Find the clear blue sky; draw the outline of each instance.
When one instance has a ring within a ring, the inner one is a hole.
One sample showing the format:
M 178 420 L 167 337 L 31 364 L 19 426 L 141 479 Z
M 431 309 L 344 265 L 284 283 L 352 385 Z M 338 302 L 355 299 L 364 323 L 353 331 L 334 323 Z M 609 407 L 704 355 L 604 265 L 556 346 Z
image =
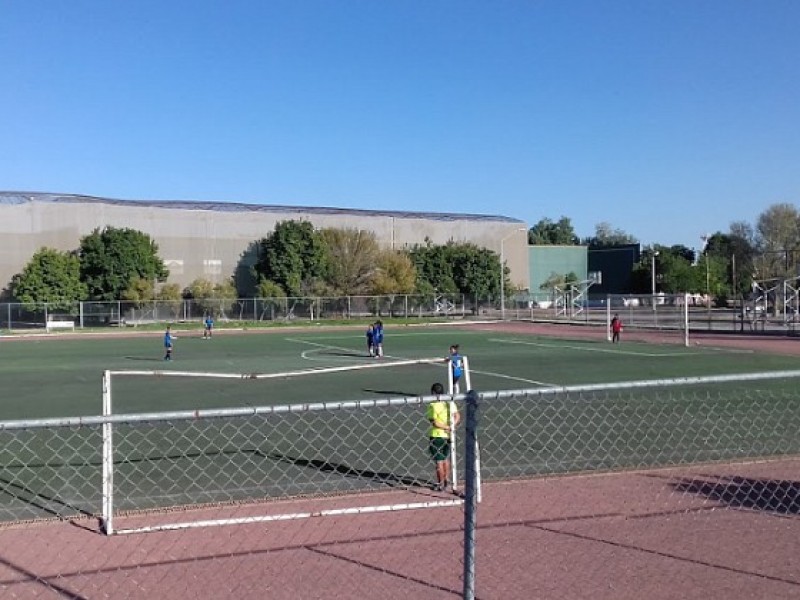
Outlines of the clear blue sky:
M 132 3 L 101 0 L 0 0 L 0 190 L 86 194 L 128 199 L 195 200 L 506 215 L 533 225 L 542 218 L 569 217 L 581 237 L 591 235 L 602 220 L 648 243 L 700 247 L 702 233 L 727 230 L 732 221 L 755 222 L 760 212 L 776 202 L 800 203 L 800 0 L 368 0 L 138 0 Z

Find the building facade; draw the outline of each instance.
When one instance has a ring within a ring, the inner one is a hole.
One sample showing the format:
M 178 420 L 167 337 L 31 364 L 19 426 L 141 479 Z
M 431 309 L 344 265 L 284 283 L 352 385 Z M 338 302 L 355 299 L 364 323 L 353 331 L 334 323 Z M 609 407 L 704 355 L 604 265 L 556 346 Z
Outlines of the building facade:
M 158 246 L 160 255 L 170 272 L 168 281 L 184 287 L 199 277 L 217 283 L 247 272 L 256 261 L 257 242 L 272 232 L 277 223 L 289 220 L 309 221 L 315 228 L 353 228 L 373 232 L 382 246 L 401 249 L 424 243 L 428 239 L 435 244 L 443 244 L 449 241 L 468 242 L 503 254 L 514 286 L 528 288 L 527 232 L 523 221 L 502 216 L 281 206 L 232 203 L 171 201 L 132 201 L 73 195 L 34 193 L 0 192 L 0 288 L 7 293 L 12 277 L 23 269 L 33 255 L 43 247 L 66 251 L 78 249 L 82 237 L 107 226 L 139 230 L 149 235 Z

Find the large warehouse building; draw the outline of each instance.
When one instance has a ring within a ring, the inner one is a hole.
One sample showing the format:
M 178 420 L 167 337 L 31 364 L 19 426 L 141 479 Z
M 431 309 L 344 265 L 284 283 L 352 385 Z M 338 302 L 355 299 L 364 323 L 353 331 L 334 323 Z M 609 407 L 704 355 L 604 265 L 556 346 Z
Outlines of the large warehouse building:
M 255 261 L 255 243 L 270 233 L 279 221 L 304 220 L 319 228 L 352 228 L 374 232 L 382 245 L 398 249 L 424 243 L 427 238 L 434 244 L 443 244 L 450 240 L 468 242 L 502 253 L 510 272 L 510 278 L 515 287 L 528 288 L 529 275 L 526 225 L 523 221 L 501 216 L 299 207 L 229 203 L 173 201 L 131 201 L 82 196 L 38 193 L 0 192 L 0 235 L 3 239 L 0 254 L 0 288 L 7 292 L 12 277 L 23 269 L 35 252 L 44 247 L 65 251 L 77 249 L 83 236 L 108 226 L 132 228 L 148 234 L 158 245 L 160 255 L 170 272 L 169 282 L 185 286 L 200 277 L 217 283 L 247 271 Z

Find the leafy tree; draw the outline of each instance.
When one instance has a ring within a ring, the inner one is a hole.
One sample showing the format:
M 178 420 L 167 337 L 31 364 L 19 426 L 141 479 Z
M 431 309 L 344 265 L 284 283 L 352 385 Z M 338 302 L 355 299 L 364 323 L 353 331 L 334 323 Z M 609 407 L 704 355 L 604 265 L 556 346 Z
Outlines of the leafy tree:
M 260 318 L 263 319 L 269 310 L 271 320 L 274 320 L 276 315 L 276 309 L 283 303 L 279 301 L 286 298 L 286 294 L 282 287 L 276 283 L 265 279 L 261 279 L 256 286 L 256 291 L 257 297 L 263 299 L 262 309 Z
M 282 287 L 273 281 L 262 279 L 257 285 L 257 293 L 259 298 L 285 298 L 286 294 Z
M 595 227 L 595 236 L 586 238 L 583 243 L 592 248 L 597 248 L 618 246 L 639 243 L 636 238 L 620 229 L 614 228 L 607 222 L 600 222 Z
M 381 252 L 374 233 L 352 228 L 348 229 L 329 228 L 321 230 L 319 234 L 325 246 L 328 265 L 324 278 L 330 289 L 335 295 L 352 295 L 369 293 L 374 278 L 377 272 L 376 267 Z
M 428 241 L 427 245 L 414 247 L 409 254 L 417 272 L 417 290 L 432 289 L 439 293 L 460 293 L 472 298 L 480 299 L 499 296 L 501 267 L 497 253 L 470 243 L 460 243 L 450 242 L 443 246 L 435 246 Z M 508 270 L 503 264 L 503 277 L 507 276 Z
M 284 221 L 276 224 L 274 231 L 259 242 L 259 258 L 254 268 L 259 277 L 270 280 L 281 286 L 287 294 L 294 296 L 302 295 L 303 290 L 302 286 L 303 282 L 324 276 L 328 265 L 328 260 L 325 250 L 325 244 L 308 221 Z
M 157 299 L 160 301 L 179 302 L 182 300 L 183 296 L 180 286 L 177 284 L 173 283 L 163 285 L 157 294 Z
M 76 302 L 86 298 L 86 287 L 80 280 L 80 269 L 78 257 L 72 252 L 63 252 L 48 248 L 42 248 L 34 254 L 21 273 L 14 276 L 11 283 L 11 292 L 17 300 L 29 306 L 39 303 L 47 302 L 57 310 L 72 310 Z
M 562 289 L 562 290 L 579 281 L 578 275 L 573 272 L 565 274 L 551 272 L 550 276 L 540 285 L 540 290 L 546 290 L 553 291 L 557 288 Z
M 554 222 L 548 218 L 543 218 L 528 231 L 528 243 L 532 245 L 577 245 L 580 241 L 569 218 L 562 216 L 558 222 Z
M 232 301 L 237 299 L 237 292 L 235 286 L 232 281 L 226 281 L 216 284 L 204 278 L 198 278 L 190 283 L 185 292 L 185 295 L 194 300 L 200 310 L 205 314 L 217 315 L 224 312 L 223 307 Z
M 456 293 L 458 288 L 453 278 L 453 267 L 450 261 L 450 253 L 447 246 L 434 245 L 427 239 L 426 244 L 413 247 L 409 252 L 409 256 L 414 265 L 417 272 L 417 287 L 420 294 L 424 288 L 435 293 Z
M 416 271 L 410 258 L 407 253 L 391 250 L 384 250 L 379 254 L 376 272 L 372 282 L 372 293 L 379 295 L 409 294 L 414 292 L 416 283 Z
M 788 278 L 796 275 L 796 255 L 800 245 L 800 229 L 798 211 L 792 204 L 777 204 L 771 206 L 765 211 L 759 215 L 755 229 L 758 254 L 755 258 L 755 265 L 758 279 L 776 278 Z
M 139 307 L 145 302 L 149 301 L 151 302 L 155 300 L 155 286 L 152 280 L 137 277 L 131 281 L 126 289 L 121 293 L 121 299 L 133 302 Z
M 745 223 L 733 223 L 728 234 L 717 232 L 708 237 L 704 252 L 707 256 L 711 257 L 725 269 L 722 278 L 723 288 L 719 293 L 726 297 L 731 296 L 738 297 L 750 293 L 754 269 L 753 261 L 755 252 L 752 227 Z
M 484 248 L 480 248 L 473 244 L 455 244 L 450 247 L 453 269 L 453 278 L 460 292 L 475 299 L 499 296 L 499 290 L 500 286 L 498 274 L 501 274 L 501 266 L 499 256 L 493 251 Z M 509 271 L 506 266 L 502 264 L 502 276 L 506 279 Z M 510 288 L 505 279 L 504 284 L 506 289 Z
M 158 247 L 147 234 L 133 229 L 108 227 L 102 230 L 96 229 L 89 235 L 82 238 L 79 251 L 81 279 L 87 287 L 89 299 L 109 301 L 121 298 L 135 280 L 139 278 L 154 281 L 165 281 L 169 273 L 158 254 Z

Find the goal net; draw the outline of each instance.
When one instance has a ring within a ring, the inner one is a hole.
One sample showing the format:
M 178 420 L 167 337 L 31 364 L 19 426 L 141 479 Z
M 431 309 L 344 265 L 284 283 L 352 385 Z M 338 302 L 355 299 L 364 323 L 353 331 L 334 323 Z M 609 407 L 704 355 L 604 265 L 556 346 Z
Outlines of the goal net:
M 661 293 L 652 295 L 609 295 L 605 303 L 607 340 L 612 341 L 611 321 L 615 316 L 621 320 L 623 326 L 628 332 L 635 331 L 640 334 L 649 334 L 648 339 L 652 339 L 653 335 L 657 335 L 659 341 L 672 341 L 689 346 L 689 321 L 691 298 L 686 294 L 666 294 Z
M 178 386 L 190 385 L 205 394 L 223 385 L 240 398 L 270 398 L 270 380 L 297 377 L 310 372 L 271 374 L 237 374 L 164 371 L 106 371 L 103 380 L 103 414 L 108 420 L 103 426 L 103 528 L 108 535 L 208 526 L 308 518 L 322 516 L 455 506 L 463 502 L 459 496 L 434 491 L 434 467 L 427 448 L 426 405 L 439 399 L 434 396 L 404 397 L 367 400 L 114 415 L 113 406 L 119 395 L 159 393 L 166 398 Z M 455 484 L 464 471 L 453 468 Z M 464 396 L 451 398 L 461 404 Z

